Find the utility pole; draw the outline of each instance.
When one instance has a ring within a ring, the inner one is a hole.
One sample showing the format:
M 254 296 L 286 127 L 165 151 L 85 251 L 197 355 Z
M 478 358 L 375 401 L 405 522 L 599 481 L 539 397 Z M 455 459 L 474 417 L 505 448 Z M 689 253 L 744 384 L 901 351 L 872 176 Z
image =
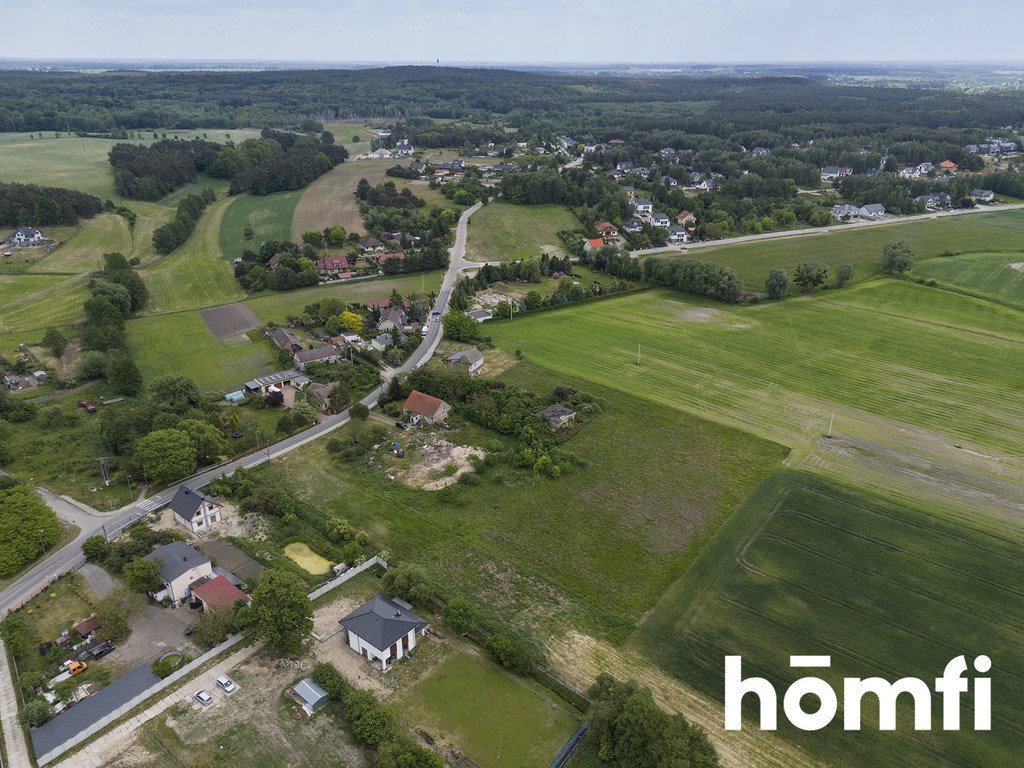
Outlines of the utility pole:
M 827 438 L 832 439 L 832 434 L 835 412 L 833 409 L 830 419 L 828 431 Z
M 640 366 L 641 362 L 641 343 L 638 339 L 637 354 L 637 366 Z

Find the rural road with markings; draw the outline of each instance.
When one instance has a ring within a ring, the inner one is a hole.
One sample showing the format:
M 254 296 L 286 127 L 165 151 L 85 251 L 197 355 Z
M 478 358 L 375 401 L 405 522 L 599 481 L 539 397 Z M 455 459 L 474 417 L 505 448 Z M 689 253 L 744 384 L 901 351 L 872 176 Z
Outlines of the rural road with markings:
M 22 605 L 28 596 L 36 594 L 40 585 L 54 580 L 83 561 L 81 546 L 85 539 L 98 534 L 110 538 L 151 511 L 164 507 L 181 485 L 199 488 L 224 475 L 229 475 L 238 469 L 254 467 L 270 459 L 281 456 L 346 424 L 351 419 L 347 411 L 326 417 L 313 427 L 255 452 L 188 477 L 147 499 L 138 501 L 108 514 L 102 514 L 44 490 L 44 499 L 65 519 L 79 526 L 80 530 L 78 537 L 33 567 L 0 593 L 0 616 Z M 450 251 L 450 262 L 432 311 L 445 312 L 457 279 L 463 269 L 480 265 L 465 260 L 469 217 L 482 207 L 480 202 L 463 212 L 457 224 L 455 242 Z M 428 331 L 421 343 L 405 363 L 393 371 L 392 375 L 408 372 L 422 366 L 431 358 L 442 337 L 441 319 L 432 317 L 427 323 Z M 389 382 L 385 382 L 360 401 L 373 409 Z

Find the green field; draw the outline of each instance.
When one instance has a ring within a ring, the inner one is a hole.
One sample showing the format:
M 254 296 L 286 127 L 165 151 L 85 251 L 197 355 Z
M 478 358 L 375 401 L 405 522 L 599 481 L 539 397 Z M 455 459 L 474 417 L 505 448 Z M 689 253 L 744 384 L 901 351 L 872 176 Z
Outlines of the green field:
M 457 745 L 461 752 L 482 768 L 500 768 L 505 765 L 520 768 L 546 768 L 579 723 L 580 717 L 572 708 L 535 682 L 514 676 L 476 654 L 461 653 L 445 660 L 402 695 L 395 708 L 404 720 L 424 729 L 436 739 Z
M 513 205 L 500 202 L 492 202 L 475 213 L 470 223 L 467 247 L 467 259 L 478 261 L 500 261 L 538 258 L 546 248 L 562 253 L 561 241 L 558 236 L 558 231 L 577 228 L 580 224 L 568 208 L 558 205 Z
M 144 314 L 160 314 L 223 304 L 244 298 L 244 293 L 234 276 L 230 262 L 224 257 L 219 244 L 221 222 L 227 209 L 235 201 L 221 198 L 206 208 L 193 234 L 184 244 L 140 272 L 150 292 L 150 299 Z
M 336 464 L 319 440 L 263 468 L 321 509 L 341 515 L 400 558 L 432 564 L 452 583 L 523 619 L 551 629 L 568 618 L 577 626 L 604 637 L 624 638 L 670 584 L 681 575 L 703 541 L 785 455 L 782 447 L 644 400 L 521 363 L 503 376 L 507 381 L 544 392 L 559 384 L 577 385 L 609 401 L 606 409 L 563 445 L 583 462 L 554 481 L 500 464 L 476 485 L 459 484 L 439 494 L 392 482 L 378 469 Z M 466 445 L 504 446 L 496 434 L 467 427 L 447 438 Z
M 841 478 L 855 472 L 872 489 L 919 498 L 924 492 L 972 518 L 980 497 L 989 511 L 1017 516 L 1024 483 L 1024 449 L 1016 426 L 1024 422 L 1024 330 L 1016 310 L 934 288 L 898 281 L 878 281 L 810 297 L 752 306 L 717 305 L 670 291 L 651 291 L 487 326 L 496 344 L 508 350 L 522 349 L 527 358 L 548 368 L 643 396 L 665 405 L 688 410 L 784 443 L 795 450 L 790 460 Z M 835 440 L 822 440 L 834 412 Z M 641 344 L 641 365 L 637 365 L 637 343 Z
M 865 280 L 880 271 L 882 250 L 887 243 L 903 240 L 910 246 L 917 262 L 938 257 L 949 251 L 965 253 L 1006 250 L 1020 250 L 1024 229 L 1024 210 L 956 216 L 787 238 L 773 239 L 729 245 L 703 247 L 691 250 L 692 257 L 715 261 L 732 267 L 749 290 L 760 290 L 769 271 L 774 268 L 784 268 L 792 278 L 797 264 L 806 261 L 819 261 L 831 267 L 849 262 L 855 266 L 855 280 Z
M 221 342 L 211 333 L 198 313 L 193 310 L 175 313 L 130 319 L 127 324 L 129 351 L 147 382 L 158 376 L 183 373 L 189 376 L 203 389 L 220 390 L 235 390 L 253 378 L 273 372 L 276 361 L 276 351 L 254 331 Z
M 291 239 L 292 216 L 303 191 L 297 190 L 262 196 L 243 194 L 233 198 L 224 215 L 220 226 L 219 243 L 221 252 L 231 259 L 240 256 L 244 249 L 258 250 L 261 242 L 273 240 L 286 241 Z M 243 232 L 246 227 L 253 228 L 254 235 L 251 241 L 244 240 Z
M 685 578 L 669 592 L 637 634 L 638 642 L 658 664 L 711 696 L 722 697 L 722 658 L 728 654 L 742 654 L 745 674 L 769 677 L 779 692 L 807 671 L 789 671 L 790 654 L 826 654 L 832 657 L 831 670 L 814 670 L 841 692 L 843 676 L 920 677 L 928 681 L 940 675 L 947 662 L 958 655 L 989 655 L 993 661 L 993 731 L 913 732 L 908 699 L 901 696 L 897 733 L 879 733 L 876 699 L 866 696 L 863 711 L 864 731 L 852 735 L 836 725 L 816 733 L 804 733 L 780 723 L 781 734 L 796 741 L 832 765 L 857 766 L 1013 765 L 1024 748 L 1024 729 L 1014 716 L 1024 691 L 1024 591 L 1020 587 L 1018 562 L 1024 531 L 1018 523 L 994 535 L 874 498 L 809 475 L 782 471 L 765 482 L 705 549 Z M 971 723 L 971 696 L 963 697 L 963 722 Z M 941 722 L 941 696 L 933 699 L 933 723 Z
M 1016 251 L 1004 253 L 976 253 L 931 259 L 914 264 L 913 276 L 936 280 L 941 283 L 993 298 L 1024 309 L 1024 252 Z
M 435 292 L 440 288 L 443 272 L 432 272 L 418 275 L 347 282 L 336 285 L 325 285 L 280 292 L 268 292 L 248 298 L 245 302 L 262 321 L 269 322 L 281 322 L 291 315 L 296 316 L 302 313 L 304 307 L 328 297 L 336 297 L 346 302 L 364 304 L 371 299 L 388 297 L 395 288 L 404 296 L 422 291 Z

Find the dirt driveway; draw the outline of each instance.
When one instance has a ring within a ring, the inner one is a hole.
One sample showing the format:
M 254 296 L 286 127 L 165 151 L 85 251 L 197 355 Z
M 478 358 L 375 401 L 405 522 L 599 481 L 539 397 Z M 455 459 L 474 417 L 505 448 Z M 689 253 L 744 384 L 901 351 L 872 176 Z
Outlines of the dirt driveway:
M 116 674 L 122 674 L 137 666 L 153 662 L 164 652 L 177 649 L 197 657 L 202 651 L 183 634 L 186 628 L 198 620 L 200 612 L 186 607 L 174 609 L 164 608 L 148 603 L 146 609 L 131 621 L 132 631 L 128 638 L 119 642 L 115 650 L 103 661 L 115 669 Z

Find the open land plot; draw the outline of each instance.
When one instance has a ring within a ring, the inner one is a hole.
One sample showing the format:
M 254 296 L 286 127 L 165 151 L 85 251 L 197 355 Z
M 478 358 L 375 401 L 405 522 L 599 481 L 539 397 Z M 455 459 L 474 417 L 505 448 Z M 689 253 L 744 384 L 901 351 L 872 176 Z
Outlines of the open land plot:
M 1024 229 L 1024 211 L 1017 210 L 986 214 L 972 214 L 833 232 L 694 249 L 691 255 L 695 258 L 709 260 L 732 267 L 750 290 L 760 290 L 770 269 L 783 268 L 792 276 L 798 263 L 818 260 L 833 269 L 840 263 L 854 264 L 856 281 L 868 279 L 880 272 L 883 247 L 888 243 L 902 241 L 909 245 L 917 262 L 941 256 L 947 252 L 972 252 L 1010 250 L 1019 251 Z
M 501 465 L 485 474 L 478 485 L 458 484 L 436 493 L 388 480 L 381 469 L 337 464 L 321 442 L 312 443 L 259 470 L 269 472 L 320 509 L 344 517 L 398 557 L 436 565 L 446 579 L 509 613 L 550 629 L 563 626 L 565 617 L 603 636 L 623 638 L 695 556 L 699 543 L 731 513 L 761 477 L 778 465 L 785 452 L 780 446 L 646 401 L 522 363 L 504 375 L 506 380 L 544 392 L 560 384 L 577 385 L 609 401 L 606 409 L 562 445 L 582 462 L 555 481 Z M 459 444 L 502 447 L 494 433 L 465 428 L 444 437 Z M 393 439 L 406 440 L 407 436 L 396 431 Z
M 995 253 L 974 253 L 930 259 L 914 264 L 913 276 L 937 280 L 938 282 L 995 299 L 1024 309 L 1024 250 Z
M 878 281 L 805 299 L 743 307 L 720 305 L 669 291 L 647 292 L 489 326 L 488 332 L 506 350 L 522 349 L 527 358 L 544 366 L 740 427 L 792 447 L 788 463 L 841 477 L 855 475 L 875 492 L 918 498 L 925 494 L 946 510 L 974 519 L 980 509 L 1019 519 L 1024 481 L 1024 457 L 1018 426 L 1024 422 L 1024 404 L 1021 399 L 1024 340 L 1018 311 L 977 299 L 901 281 Z M 835 412 L 833 440 L 823 439 Z M 637 365 L 637 342 L 641 344 L 641 365 Z
M 341 225 L 349 232 L 364 233 L 364 226 L 354 193 L 358 181 L 364 177 L 373 186 L 385 179 L 385 170 L 394 165 L 395 160 L 378 160 L 349 160 L 337 166 L 314 181 L 303 191 L 294 211 L 291 226 L 292 241 L 300 242 L 303 231 L 321 230 L 328 226 Z
M 474 215 L 470 223 L 466 259 L 473 261 L 501 261 L 537 258 L 545 251 L 564 255 L 558 231 L 577 228 L 579 223 L 569 209 L 560 205 L 515 205 L 499 202 L 491 202 Z
M 1021 526 L 1006 526 L 999 535 L 943 520 L 912 508 L 891 504 L 812 475 L 783 471 L 764 482 L 703 552 L 686 576 L 670 591 L 637 633 L 638 644 L 661 666 L 713 697 L 721 698 L 722 660 L 726 654 L 742 654 L 745 674 L 768 677 L 780 692 L 804 672 L 789 669 L 790 654 L 826 654 L 832 657 L 831 669 L 814 671 L 841 692 L 843 676 L 898 678 L 912 675 L 927 680 L 938 676 L 951 658 L 989 654 L 1002 681 L 993 687 L 993 729 L 989 733 L 912 730 L 910 701 L 901 697 L 897 733 L 878 732 L 877 699 L 865 696 L 863 710 L 864 730 L 854 735 L 834 726 L 813 734 L 786 727 L 780 732 L 832 765 L 866 766 L 1011 765 L 1024 747 L 1024 727 L 1011 715 L 1024 692 L 1024 590 L 1020 589 L 1016 563 L 1024 535 Z M 962 718 L 971 722 L 971 697 L 964 697 Z M 933 723 L 941 710 L 941 696 L 932 702 Z
M 422 291 L 437 292 L 444 274 L 439 271 L 400 277 L 350 281 L 280 292 L 268 292 L 248 298 L 244 303 L 264 322 L 283 322 L 287 317 L 301 314 L 304 307 L 330 297 L 336 297 L 345 302 L 363 304 L 374 299 L 387 297 L 396 289 L 404 296 Z
M 219 236 L 222 219 L 232 199 L 220 199 L 209 205 L 204 212 L 193 234 L 181 247 L 139 272 L 150 291 L 150 299 L 144 314 L 160 314 L 188 309 L 195 309 L 242 300 L 244 293 L 234 276 L 230 263 L 224 256 L 219 245 Z
M 424 729 L 440 742 L 457 746 L 461 752 L 482 768 L 496 768 L 507 765 L 540 768 L 546 767 L 578 725 L 581 718 L 570 706 L 533 681 L 512 675 L 475 653 L 464 652 L 449 657 L 416 683 L 396 701 L 395 709 L 403 719 Z
M 258 317 L 242 302 L 199 310 L 199 313 L 210 332 L 219 339 L 223 340 L 260 327 L 261 323 Z
M 222 390 L 238 390 L 247 380 L 273 372 L 276 358 L 273 348 L 263 340 L 257 331 L 243 332 L 221 339 L 214 335 L 198 312 L 188 311 L 130 319 L 126 325 L 130 352 L 144 378 L 147 382 L 159 376 L 184 373 L 190 377 L 203 389 Z
M 297 204 L 303 193 L 303 189 L 262 196 L 242 194 L 233 198 L 221 222 L 219 236 L 219 242 L 222 253 L 230 258 L 238 257 L 246 249 L 258 251 L 261 243 L 267 241 L 287 241 L 292 239 L 292 219 Z M 253 230 L 253 239 L 245 240 L 244 230 L 248 227 Z

